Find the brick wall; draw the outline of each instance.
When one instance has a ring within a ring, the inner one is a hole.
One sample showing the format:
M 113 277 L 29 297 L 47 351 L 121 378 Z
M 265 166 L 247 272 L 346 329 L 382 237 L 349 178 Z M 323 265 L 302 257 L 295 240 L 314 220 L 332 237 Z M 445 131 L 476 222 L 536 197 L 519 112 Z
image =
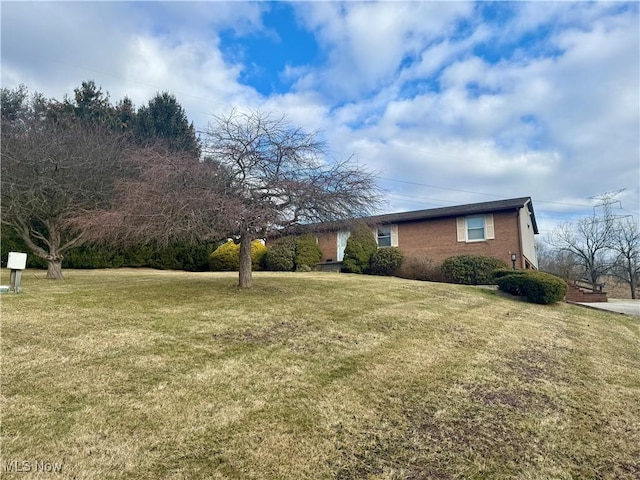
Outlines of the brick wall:
M 567 293 L 566 300 L 572 302 L 582 302 L 586 303 L 601 302 L 607 302 L 608 300 L 607 293 L 605 292 L 591 291 L 587 289 L 583 289 L 573 284 L 569 284 Z
M 520 243 L 518 235 L 518 224 L 517 211 L 493 213 L 495 234 L 494 239 L 477 242 L 457 242 L 456 217 L 431 220 L 427 222 L 420 222 L 400 223 L 398 233 L 399 247 L 406 257 L 414 256 L 427 257 L 439 263 L 448 257 L 456 255 L 468 254 L 490 256 L 503 260 L 508 266 L 512 265 L 509 251 L 520 254 Z M 524 261 L 519 254 L 516 268 L 524 268 Z
M 402 223 L 398 224 L 398 246 L 406 258 L 411 257 L 427 257 L 439 264 L 448 257 L 456 255 L 469 254 L 489 256 L 503 260 L 508 266 L 512 266 L 510 252 L 518 254 L 516 268 L 525 268 L 525 263 L 520 251 L 520 241 L 518 231 L 519 224 L 516 210 L 508 212 L 498 212 L 493 214 L 495 235 L 494 239 L 476 242 L 457 242 L 456 217 Z M 317 233 L 318 246 L 323 253 L 322 261 L 337 261 L 337 243 L 336 232 Z
M 316 236 L 319 248 L 322 252 L 322 262 L 333 261 L 337 261 L 337 232 L 325 232 L 323 233 L 318 233 Z

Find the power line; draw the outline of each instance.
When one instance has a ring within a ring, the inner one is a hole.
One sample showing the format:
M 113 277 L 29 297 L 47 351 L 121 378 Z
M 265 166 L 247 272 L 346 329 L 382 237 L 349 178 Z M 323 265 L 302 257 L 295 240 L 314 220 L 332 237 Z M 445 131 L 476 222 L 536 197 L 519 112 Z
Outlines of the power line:
M 408 181 L 383 177 L 377 177 L 380 179 L 394 182 L 426 187 L 458 192 L 474 194 L 494 197 L 503 199 L 508 198 L 507 196 L 482 192 L 472 191 L 461 189 L 454 188 L 450 187 L 439 186 Z M 549 201 L 536 199 L 536 203 L 543 203 L 582 208 L 588 207 L 588 205 L 584 205 L 572 204 L 563 202 Z
M 431 206 L 435 204 L 438 206 L 450 206 L 456 204 L 456 202 L 448 200 L 434 199 L 423 197 L 399 194 L 392 193 L 388 195 L 393 198 L 397 198 L 399 200 L 422 205 Z M 575 211 L 573 214 L 560 215 L 555 211 L 542 210 L 536 209 L 536 215 L 542 219 L 548 219 L 567 220 L 567 215 L 575 215 Z

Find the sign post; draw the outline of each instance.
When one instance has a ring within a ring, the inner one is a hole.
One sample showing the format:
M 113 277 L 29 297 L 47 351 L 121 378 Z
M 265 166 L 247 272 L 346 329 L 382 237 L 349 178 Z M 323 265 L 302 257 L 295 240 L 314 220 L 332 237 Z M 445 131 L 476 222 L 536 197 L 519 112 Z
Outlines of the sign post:
M 7 268 L 10 270 L 10 282 L 9 291 L 12 291 L 16 293 L 20 293 L 20 288 L 21 276 L 22 272 L 26 267 L 27 254 L 18 252 L 9 252 L 7 264 Z

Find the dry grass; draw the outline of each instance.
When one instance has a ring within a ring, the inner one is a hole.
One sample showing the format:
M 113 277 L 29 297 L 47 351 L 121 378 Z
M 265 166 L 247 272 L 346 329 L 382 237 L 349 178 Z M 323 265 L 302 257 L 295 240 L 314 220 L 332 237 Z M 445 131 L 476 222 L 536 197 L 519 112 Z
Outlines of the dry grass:
M 564 304 L 542 307 L 504 298 L 488 290 L 387 278 L 320 273 L 254 274 L 254 289 L 238 291 L 234 274 L 116 270 L 112 271 L 69 271 L 64 282 L 46 281 L 41 273 L 25 272 L 22 295 L 2 295 L 2 473 L 7 474 L 7 462 L 28 462 L 32 470 L 15 478 L 136 479 L 550 479 L 640 479 L 640 322 L 636 319 Z M 35 462 L 60 463 L 62 473 L 35 473 Z

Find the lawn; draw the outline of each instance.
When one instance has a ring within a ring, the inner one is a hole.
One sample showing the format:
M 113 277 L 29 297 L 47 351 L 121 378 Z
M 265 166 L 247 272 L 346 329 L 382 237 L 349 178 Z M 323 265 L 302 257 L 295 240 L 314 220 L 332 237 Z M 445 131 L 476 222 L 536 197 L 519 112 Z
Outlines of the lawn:
M 2 294 L 2 476 L 13 478 L 142 479 L 640 479 L 640 320 L 562 303 L 546 307 L 524 303 L 485 289 L 388 278 L 326 273 L 255 273 L 251 290 L 237 290 L 235 274 L 123 270 L 67 271 L 65 281 L 46 281 L 42 272 L 26 271 L 22 279 L 23 294 Z M 35 471 L 60 467 L 57 473 Z

